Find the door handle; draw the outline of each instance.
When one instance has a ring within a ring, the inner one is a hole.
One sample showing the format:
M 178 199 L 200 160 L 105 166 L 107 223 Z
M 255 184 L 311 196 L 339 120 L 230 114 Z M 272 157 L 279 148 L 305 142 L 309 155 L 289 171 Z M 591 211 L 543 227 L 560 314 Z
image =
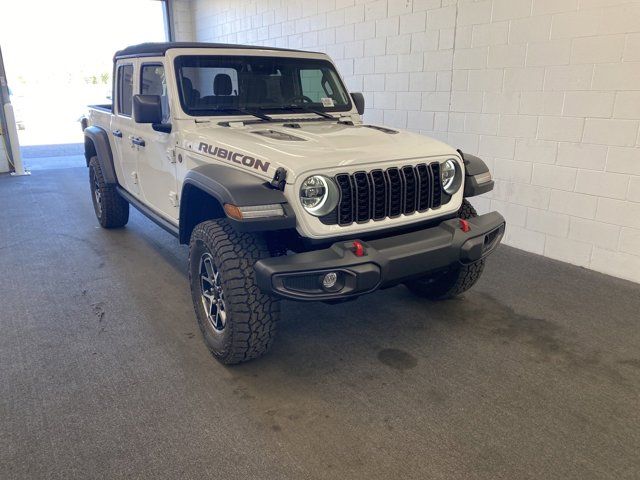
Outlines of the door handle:
M 145 146 L 145 142 L 142 138 L 138 137 L 132 137 L 131 140 L 132 144 L 134 144 L 138 146 L 143 147 Z
M 119 130 L 113 130 L 112 133 L 115 137 L 121 138 L 122 136 L 122 132 Z

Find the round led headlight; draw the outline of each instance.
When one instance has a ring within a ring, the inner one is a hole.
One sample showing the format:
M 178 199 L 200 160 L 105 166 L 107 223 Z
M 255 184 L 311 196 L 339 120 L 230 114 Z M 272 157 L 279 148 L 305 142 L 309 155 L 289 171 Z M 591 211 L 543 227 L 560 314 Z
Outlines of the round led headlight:
M 323 216 L 334 210 L 337 205 L 339 196 L 337 187 L 333 181 L 325 176 L 315 175 L 305 179 L 300 188 L 300 200 L 302 205 L 307 212 L 315 216 Z
M 448 194 L 452 195 L 456 193 L 462 184 L 462 172 L 458 162 L 452 159 L 449 159 L 441 165 L 441 182 L 443 190 Z

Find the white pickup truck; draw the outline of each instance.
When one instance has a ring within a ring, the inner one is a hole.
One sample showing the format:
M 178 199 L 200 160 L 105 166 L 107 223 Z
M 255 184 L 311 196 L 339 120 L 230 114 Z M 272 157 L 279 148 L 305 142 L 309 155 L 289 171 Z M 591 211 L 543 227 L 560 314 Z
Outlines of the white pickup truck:
M 95 213 L 103 228 L 122 228 L 128 221 L 130 204 L 189 246 L 189 278 L 196 317 L 209 349 L 218 360 L 229 365 L 264 355 L 273 341 L 281 300 L 338 302 L 403 283 L 413 292 L 430 299 L 446 299 L 464 292 L 480 278 L 487 257 L 501 241 L 506 222 L 496 211 L 479 217 L 466 199 L 493 189 L 491 174 L 483 161 L 426 136 L 363 122 L 364 98 L 361 94 L 349 92 L 330 58 L 326 54 L 264 47 L 194 43 L 157 43 L 132 46 L 116 53 L 114 63 L 113 105 L 92 106 L 84 131 L 86 156 Z

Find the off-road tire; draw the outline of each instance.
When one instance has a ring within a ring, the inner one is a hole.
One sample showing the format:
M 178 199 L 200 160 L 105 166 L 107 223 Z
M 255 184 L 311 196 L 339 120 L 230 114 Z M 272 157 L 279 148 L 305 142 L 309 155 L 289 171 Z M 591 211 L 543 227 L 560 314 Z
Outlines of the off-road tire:
M 479 279 L 485 267 L 485 258 L 468 265 L 460 265 L 434 275 L 428 276 L 404 283 L 410 291 L 415 294 L 433 300 L 443 300 L 455 297 L 470 289 Z M 465 198 L 458 212 L 458 217 L 462 219 L 469 219 L 477 216 L 477 212 L 473 207 Z
M 106 184 L 100 165 L 96 156 L 90 158 L 89 167 L 89 175 L 92 198 L 95 213 L 100 225 L 104 228 L 120 228 L 127 224 L 129 217 L 129 205 L 127 201 L 119 195 L 114 185 Z
M 203 222 L 197 225 L 192 232 L 189 249 L 189 277 L 193 303 L 198 323 L 207 346 L 215 358 L 223 364 L 236 364 L 260 357 L 268 351 L 273 341 L 280 312 L 280 302 L 274 298 L 261 292 L 256 284 L 254 266 L 258 259 L 270 257 L 267 245 L 263 238 L 257 235 L 237 232 L 226 219 L 217 219 Z M 224 308 L 226 316 L 226 324 L 221 331 L 216 330 L 207 316 L 203 302 L 200 270 L 201 260 L 206 253 L 210 254 L 221 279 L 221 284 L 224 295 Z

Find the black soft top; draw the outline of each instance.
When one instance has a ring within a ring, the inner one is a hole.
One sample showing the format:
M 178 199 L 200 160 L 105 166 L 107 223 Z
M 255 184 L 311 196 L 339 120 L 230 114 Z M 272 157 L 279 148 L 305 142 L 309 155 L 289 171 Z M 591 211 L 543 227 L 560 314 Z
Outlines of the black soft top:
M 114 60 L 119 58 L 145 56 L 164 56 L 167 50 L 179 48 L 204 48 L 237 49 L 256 49 L 278 51 L 283 51 L 309 53 L 301 50 L 261 46 L 232 44 L 193 42 L 159 42 L 153 43 L 151 42 L 130 46 L 116 52 L 114 56 Z

